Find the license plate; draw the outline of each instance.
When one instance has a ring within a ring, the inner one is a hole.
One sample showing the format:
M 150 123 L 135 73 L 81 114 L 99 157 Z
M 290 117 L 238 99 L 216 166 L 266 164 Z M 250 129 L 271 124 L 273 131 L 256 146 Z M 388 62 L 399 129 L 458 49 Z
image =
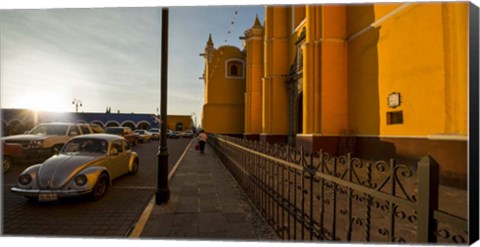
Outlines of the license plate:
M 58 197 L 57 199 L 57 194 L 55 193 L 40 193 L 39 196 L 39 201 L 43 202 L 50 201 L 57 201 Z

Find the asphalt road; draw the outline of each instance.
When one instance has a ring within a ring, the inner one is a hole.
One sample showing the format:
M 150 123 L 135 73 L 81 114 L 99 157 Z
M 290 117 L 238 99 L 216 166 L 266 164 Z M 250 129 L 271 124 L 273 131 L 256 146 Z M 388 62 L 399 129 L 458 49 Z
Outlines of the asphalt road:
M 18 174 L 26 168 L 29 164 L 16 165 L 3 175 L 2 182 L 3 186 L 2 197 L 3 216 L 2 221 L 2 235 L 7 236 L 80 237 L 127 237 L 155 192 L 157 184 L 157 172 L 158 160 L 157 156 L 159 141 L 153 141 L 149 143 L 141 143 L 132 149 L 140 155 L 140 166 L 138 174 L 134 176 L 126 175 L 115 180 L 104 198 L 95 202 L 85 198 L 73 198 L 47 203 L 30 202 L 25 198 L 11 193 L 10 189 L 14 184 Z M 179 139 L 168 139 L 167 143 L 169 154 L 169 171 L 180 157 L 191 140 L 181 138 Z

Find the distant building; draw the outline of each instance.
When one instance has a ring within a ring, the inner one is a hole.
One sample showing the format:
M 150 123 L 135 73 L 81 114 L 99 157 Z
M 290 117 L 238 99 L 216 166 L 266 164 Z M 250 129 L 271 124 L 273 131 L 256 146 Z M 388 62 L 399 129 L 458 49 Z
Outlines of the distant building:
M 160 126 L 155 115 L 151 114 L 119 113 L 94 113 L 58 112 L 47 112 L 35 111 L 24 109 L 1 109 L 2 129 L 2 134 L 3 136 L 23 133 L 28 130 L 32 129 L 36 124 L 44 122 L 63 122 L 86 123 L 98 124 L 102 127 L 121 126 L 129 127 L 133 130 L 138 129 L 148 129 Z M 190 129 L 192 128 L 191 116 L 172 115 L 174 116 L 167 116 L 167 122 L 176 124 L 183 127 L 181 130 Z M 175 125 L 167 124 L 167 128 L 175 129 Z
M 167 129 L 173 130 L 176 131 L 183 131 L 189 129 L 189 130 L 193 130 L 194 129 L 192 117 L 188 115 L 168 115 L 167 118 Z
M 266 7 L 264 25 L 256 18 L 251 28 L 245 31 L 244 52 L 231 47 L 214 48 L 210 36 L 205 49 L 205 103 L 202 121 L 206 131 L 217 133 L 243 133 L 244 138 L 301 146 L 309 150 L 323 150 L 333 155 L 342 155 L 349 152 L 360 158 L 387 160 L 394 157 L 399 162 L 415 163 L 421 156 L 430 155 L 440 164 L 442 179 L 465 184 L 467 175 L 468 101 L 468 2 L 449 2 L 429 3 L 413 2 L 406 3 L 329 4 L 319 5 L 279 5 Z M 238 66 L 239 75 L 231 78 L 232 62 Z

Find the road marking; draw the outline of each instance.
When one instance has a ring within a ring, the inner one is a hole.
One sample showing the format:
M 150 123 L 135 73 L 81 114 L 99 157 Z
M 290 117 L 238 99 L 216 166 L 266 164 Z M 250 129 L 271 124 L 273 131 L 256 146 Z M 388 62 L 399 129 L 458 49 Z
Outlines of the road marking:
M 139 238 L 149 218 L 155 204 L 155 195 L 154 195 L 143 212 L 139 219 L 136 223 L 133 229 L 133 230 L 129 236 L 129 238 Z M 173 175 L 181 162 L 186 154 L 190 147 L 193 142 L 194 138 L 193 138 L 188 145 L 168 175 L 168 179 L 170 182 L 170 179 Z

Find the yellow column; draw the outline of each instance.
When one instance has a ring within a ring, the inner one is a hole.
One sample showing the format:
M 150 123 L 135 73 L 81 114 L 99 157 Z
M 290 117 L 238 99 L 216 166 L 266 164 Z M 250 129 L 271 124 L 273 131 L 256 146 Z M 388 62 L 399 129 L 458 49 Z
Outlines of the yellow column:
M 310 5 L 306 7 L 306 26 L 307 30 L 306 41 L 302 48 L 304 56 L 303 61 L 303 107 L 304 111 L 303 118 L 303 133 L 306 134 L 320 133 L 321 124 L 320 120 L 322 112 L 320 106 L 320 97 L 321 89 L 319 72 L 321 68 L 320 59 L 320 43 L 319 43 L 322 25 L 320 25 L 321 11 L 321 7 Z
M 467 117 L 468 111 L 467 104 L 468 100 L 467 95 L 468 91 L 467 87 L 468 83 L 468 52 L 467 48 L 468 42 L 468 3 L 442 3 L 444 40 L 445 82 L 445 127 L 444 134 L 454 134 L 467 135 Z
M 307 38 L 304 47 L 304 78 L 303 82 L 304 94 L 304 100 L 303 104 L 304 110 L 303 123 L 304 134 L 338 135 L 342 129 L 347 128 L 348 124 L 347 69 L 347 60 L 345 39 L 346 35 L 346 13 L 345 6 L 341 5 L 333 5 L 313 6 L 307 6 L 306 13 Z
M 322 102 L 320 103 L 322 112 L 321 127 L 322 134 L 329 135 L 339 135 L 342 129 L 348 128 L 348 92 L 346 34 L 346 6 L 342 5 L 325 5 L 323 8 L 322 21 L 323 25 L 321 37 L 321 98 Z
M 268 6 L 266 10 L 265 37 L 265 56 L 264 75 L 262 89 L 262 106 L 263 110 L 262 117 L 262 131 L 264 134 L 287 135 L 288 131 L 288 100 L 286 82 L 286 77 L 289 71 L 288 50 L 288 8 L 283 6 Z
M 245 105 L 245 134 L 260 134 L 262 130 L 262 88 L 263 66 L 263 29 L 257 17 L 253 26 L 253 27 L 245 32 L 245 45 L 247 54 L 246 69 L 246 82 Z

